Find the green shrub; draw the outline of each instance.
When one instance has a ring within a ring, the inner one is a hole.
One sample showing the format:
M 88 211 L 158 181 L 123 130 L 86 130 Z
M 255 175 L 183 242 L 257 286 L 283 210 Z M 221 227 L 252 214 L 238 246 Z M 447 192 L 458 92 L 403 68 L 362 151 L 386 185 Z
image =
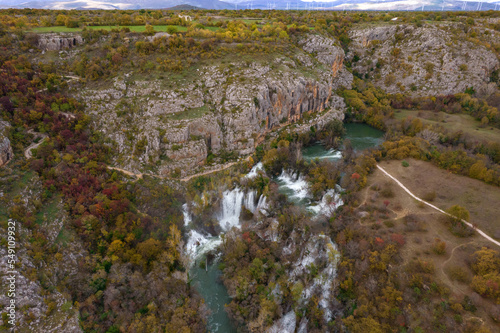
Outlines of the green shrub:
M 403 168 L 404 167 L 408 167 L 409 165 L 409 163 L 407 161 L 403 160 L 402 163 Z
M 436 197 L 436 192 L 434 191 L 429 192 L 425 193 L 423 197 L 422 198 L 426 201 L 433 201 Z

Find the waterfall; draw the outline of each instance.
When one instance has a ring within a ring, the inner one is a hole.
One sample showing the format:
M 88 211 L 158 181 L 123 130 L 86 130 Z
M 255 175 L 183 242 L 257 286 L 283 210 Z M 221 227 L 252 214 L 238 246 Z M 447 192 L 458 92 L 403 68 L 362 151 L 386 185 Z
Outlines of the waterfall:
M 329 189 L 323 196 L 321 201 L 315 205 L 311 205 L 306 208 L 312 212 L 316 215 L 323 215 L 328 217 L 332 215 L 337 209 L 339 207 L 343 205 L 343 201 L 340 196 L 342 189 L 340 186 L 336 185 L 336 189 Z
M 239 219 L 243 202 L 244 194 L 238 187 L 230 191 L 228 190 L 223 193 L 221 212 L 218 219 L 221 227 L 224 231 L 230 230 L 233 226 L 239 228 Z
M 340 150 L 330 149 L 325 156 L 319 157 L 319 159 L 341 159 L 342 157 L 342 153 Z
M 186 246 L 186 252 L 190 258 L 194 259 L 205 253 L 210 251 L 218 247 L 223 241 L 219 237 L 215 237 L 204 235 L 199 232 L 195 230 L 190 230 L 188 240 Z
M 291 200 L 299 200 L 307 198 L 309 195 L 308 189 L 309 185 L 302 175 L 299 176 L 293 173 L 290 173 L 284 169 L 282 173 L 277 179 L 283 184 L 280 185 L 287 189 L 291 193 L 288 195 Z
M 257 207 L 255 204 L 255 196 L 256 192 L 254 191 L 249 191 L 246 195 L 244 199 L 244 205 L 246 209 L 247 209 L 253 213 L 255 213 Z
M 245 194 L 239 187 L 234 188 L 236 189 L 224 191 L 220 211 L 216 217 L 223 231 L 226 232 L 233 227 L 240 228 L 240 215 L 243 206 L 253 213 L 260 212 L 264 213 L 267 208 L 266 197 L 262 194 L 256 203 L 256 190 L 251 190 Z M 221 244 L 221 240 L 219 236 L 214 237 L 209 235 L 205 235 L 195 230 L 190 230 L 188 234 L 188 238 L 186 246 L 186 252 L 191 258 L 195 258 L 213 249 Z M 192 220 L 188 205 L 184 204 L 182 208 L 184 219 L 184 224 L 187 228 Z
M 225 191 L 223 194 L 221 211 L 217 218 L 221 227 L 225 231 L 227 231 L 233 227 L 239 227 L 239 218 L 241 213 L 242 207 L 244 207 L 254 214 L 258 212 L 264 213 L 267 208 L 266 197 L 262 194 L 256 204 L 256 190 L 251 190 L 245 194 L 240 188 L 234 188 L 236 189 Z
M 267 330 L 267 333 L 291 333 L 295 332 L 297 318 L 295 312 L 292 310 L 286 314 L 280 319 L 271 327 Z
M 260 162 L 255 165 L 254 165 L 248 174 L 244 176 L 244 178 L 251 179 L 258 175 L 258 171 L 259 171 L 263 170 L 263 166 L 262 162 Z
M 261 212 L 262 214 L 266 214 L 266 210 L 268 209 L 267 201 L 267 197 L 263 195 L 262 194 L 259 198 L 257 205 L 256 210 L 257 211 Z
M 189 212 L 187 203 L 186 203 L 182 205 L 182 209 L 184 220 L 184 225 L 186 226 L 190 225 L 189 224 L 192 220 L 190 215 Z

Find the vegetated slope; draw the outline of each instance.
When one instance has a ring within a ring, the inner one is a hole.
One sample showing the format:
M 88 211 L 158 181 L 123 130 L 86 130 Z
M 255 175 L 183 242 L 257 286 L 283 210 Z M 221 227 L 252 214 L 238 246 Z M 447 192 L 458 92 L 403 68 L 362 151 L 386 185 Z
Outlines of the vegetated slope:
M 343 85 L 349 112 L 358 106 L 364 120 L 372 118 L 380 109 L 390 119 L 392 103 L 401 101 L 358 79 L 351 88 L 352 77 L 343 65 L 343 52 L 332 37 L 334 30 L 346 50 L 348 42 L 330 14 L 316 13 L 321 19 L 311 34 L 307 25 L 298 36 L 283 23 L 242 29 L 241 23 L 226 22 L 228 36 L 213 35 L 193 23 L 185 34 L 156 35 L 145 26 L 146 36 L 116 30 L 110 33 L 82 31 L 82 44 L 71 37 L 54 41 L 69 48 L 50 52 L 37 50 L 37 36 L 16 30 L 19 37 L 0 31 L 3 57 L 11 44 L 26 57 L 0 58 L 5 67 L 0 73 L 3 85 L 10 82 L 0 99 L 2 116 L 14 125 L 8 134 L 18 158 L 16 166 L 24 164 L 23 151 L 33 139 L 29 129 L 51 134 L 35 151 L 27 166 L 42 178 L 43 196 L 28 192 L 15 199 L 0 215 L 3 222 L 10 215 L 35 235 L 22 244 L 28 254 L 20 270 L 25 277 L 32 273 L 30 261 L 48 266 L 34 280 L 52 293 L 35 290 L 49 302 L 74 301 L 55 312 L 52 304 L 32 303 L 37 312 L 52 309 L 42 320 L 63 328 L 67 323 L 59 315 L 75 316 L 72 309 L 79 309 L 81 326 L 88 331 L 174 331 L 184 329 L 204 331 L 205 306 L 186 282 L 181 233 L 182 185 L 147 178 L 126 184 L 117 172 L 107 170 L 105 163 L 157 172 L 187 173 L 206 157 L 208 163 L 216 151 L 220 162 L 237 154 L 248 154 L 268 134 L 270 142 L 257 151 L 256 158 L 262 158 L 271 175 L 279 174 L 284 168 L 293 168 L 306 175 L 317 198 L 341 179 L 346 207 L 317 222 L 279 193 L 270 176 L 257 177 L 251 186 L 268 195 L 273 208 L 266 221 L 243 210 L 249 229 L 231 231 L 223 254 L 225 282 L 234 297 L 229 310 L 243 328 L 280 330 L 292 322 L 302 331 L 348 330 L 354 332 L 380 332 L 393 330 L 485 332 L 485 315 L 492 328 L 498 320 L 498 307 L 473 313 L 483 297 L 498 298 L 497 280 L 500 263 L 497 254 L 486 249 L 487 268 L 482 269 L 483 253 L 473 256 L 478 293 L 469 298 L 452 298 L 440 279 L 434 278 L 435 264 L 414 258 L 405 263 L 405 236 L 391 229 L 402 211 L 383 201 L 369 211 L 375 221 L 366 227 L 356 209 L 356 193 L 365 185 L 376 160 L 369 154 L 357 158 L 352 150 L 346 149 L 344 162 L 336 164 L 312 162 L 308 167 L 300 161 L 300 141 L 304 137 L 326 140 L 315 130 L 332 118 L 342 118 L 342 112 L 333 112 L 327 107 L 344 106 L 333 90 Z M 394 125 L 387 137 L 392 141 L 373 157 L 400 158 L 416 155 L 437 160 L 443 168 L 469 173 L 487 182 L 499 183 L 492 162 L 478 155 L 468 160 L 459 137 L 448 152 L 445 145 L 453 140 L 425 130 L 419 121 Z M 220 187 L 207 176 L 192 180 L 187 193 L 196 202 L 209 202 L 195 222 L 207 229 L 216 228 L 213 217 L 218 204 L 216 193 L 238 184 L 237 176 L 228 169 Z M 430 98 L 421 100 L 437 109 L 451 100 L 457 105 L 498 119 L 494 111 L 468 96 Z M 72 94 L 87 101 L 87 107 L 54 92 L 66 86 L 53 72 L 73 70 L 84 82 L 74 83 Z M 77 272 L 60 269 L 56 260 L 73 252 L 84 254 L 89 253 Z M 60 224 L 51 212 L 60 194 L 70 219 Z M 332 264 L 329 238 L 336 242 L 341 256 L 336 272 Z M 52 240 L 57 230 L 76 247 L 68 250 Z M 32 196 L 48 206 L 42 210 L 26 210 Z M 358 13 L 342 15 L 341 20 L 362 20 Z M 281 134 L 274 131 L 292 121 L 299 121 Z M 22 328 L 30 326 L 29 312 L 22 314 Z M 68 291 L 72 296 L 57 297 L 56 288 Z M 320 279 L 332 296 L 325 300 Z M 1 191 L 11 183 L 7 171 Z M 480 75 L 474 71 L 471 83 L 479 82 Z M 75 233 L 74 241 L 64 232 L 67 228 Z M 256 40 L 240 37 L 251 31 Z M 293 130 L 305 131 L 303 137 L 294 136 Z M 349 94 L 360 98 L 358 103 L 351 102 Z M 328 140 L 337 143 L 339 139 L 327 134 Z M 97 132 L 86 126 L 91 121 Z M 313 261 L 307 252 L 318 255 Z M 205 194 L 215 194 L 210 202 Z M 241 51 L 249 48 L 251 57 Z M 417 107 L 418 102 L 403 100 Z M 49 280 L 54 272 L 62 274 Z
M 311 120 L 301 131 L 309 131 L 311 126 L 320 127 L 333 119 L 343 119 L 343 102 L 334 92 L 339 86 L 351 86 L 352 75 L 343 67 L 344 52 L 333 39 L 318 35 L 310 35 L 298 40 L 298 45 L 291 44 L 287 53 L 273 52 L 260 56 L 258 51 L 248 51 L 252 55 L 245 55 L 244 49 L 253 47 L 247 43 L 243 48 L 229 46 L 228 54 L 220 59 L 204 62 L 199 66 L 185 70 L 186 74 L 164 77 L 160 71 L 145 75 L 134 72 L 121 72 L 111 81 L 97 83 L 99 88 L 94 90 L 92 82 L 75 87 L 75 95 L 87 103 L 87 110 L 96 128 L 110 141 L 115 153 L 114 163 L 126 169 L 135 170 L 151 169 L 156 173 L 166 175 L 179 173 L 183 176 L 194 172 L 200 164 L 204 164 L 209 154 L 243 156 L 253 153 L 266 134 L 281 126 L 299 121 L 307 114 L 312 113 Z M 155 41 L 160 45 L 167 42 Z
M 353 61 L 353 71 L 357 72 L 360 77 L 367 78 L 390 93 L 400 93 L 415 96 L 444 95 L 460 93 L 471 87 L 482 95 L 490 95 L 497 91 L 496 83 L 491 81 L 492 73 L 499 68 L 498 56 L 491 47 L 489 43 L 483 43 L 479 40 L 471 37 L 469 32 L 472 28 L 462 23 L 438 23 L 419 26 L 411 25 L 384 25 L 359 28 L 355 27 L 349 33 L 353 41 L 350 45 L 349 59 Z M 498 43 L 500 32 L 490 29 L 481 32 L 487 35 L 490 43 Z

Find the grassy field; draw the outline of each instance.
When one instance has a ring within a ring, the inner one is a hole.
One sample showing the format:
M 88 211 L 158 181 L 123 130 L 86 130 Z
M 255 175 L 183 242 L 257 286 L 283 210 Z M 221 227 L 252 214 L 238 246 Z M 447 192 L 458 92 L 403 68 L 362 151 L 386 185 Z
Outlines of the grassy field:
M 196 108 L 194 108 L 179 112 L 165 115 L 166 120 L 167 119 L 176 120 L 193 119 L 200 118 L 202 117 L 210 112 L 208 107 L 209 106 L 205 105 L 204 106 Z
M 455 132 L 460 130 L 478 140 L 484 140 L 500 142 L 500 129 L 489 126 L 483 128 L 479 126 L 482 124 L 471 116 L 466 114 L 450 114 L 443 112 L 439 112 L 419 110 L 397 110 L 395 113 L 395 118 L 401 120 L 410 116 L 412 117 L 421 119 L 423 123 L 442 126 L 444 129 Z
M 61 32 L 78 32 L 82 31 L 82 28 L 68 28 L 64 26 L 54 26 L 52 27 L 41 27 L 33 28 L 33 31 L 38 33 Z M 101 29 L 109 31 L 113 29 L 120 29 L 125 27 L 129 28 L 131 32 L 145 32 L 145 26 L 90 26 L 86 27 L 88 28 L 96 30 L 101 30 Z M 164 25 L 164 26 L 157 25 L 153 26 L 154 30 L 158 32 L 166 32 L 168 26 Z M 178 32 L 183 32 L 187 31 L 187 27 L 183 26 L 175 25 L 177 26 L 171 26 L 176 28 Z M 221 28 L 215 27 L 206 27 L 207 30 L 216 31 Z
M 391 161 L 379 163 L 387 171 L 399 180 L 412 192 L 417 196 L 421 198 L 425 197 L 429 192 L 436 192 L 436 197 L 432 203 L 441 209 L 445 210 L 454 205 L 459 205 L 465 207 L 470 213 L 470 222 L 477 225 L 479 228 L 491 236 L 500 239 L 500 221 L 497 216 L 500 216 L 500 188 L 495 186 L 486 184 L 478 180 L 463 176 L 450 173 L 433 165 L 431 163 L 418 160 L 408 159 L 409 167 L 403 167 L 400 161 Z
M 359 223 L 373 229 L 378 229 L 378 233 L 389 237 L 393 234 L 401 234 L 406 242 L 401 251 L 401 265 L 406 266 L 413 260 L 420 260 L 433 263 L 435 269 L 433 280 L 448 289 L 452 300 L 460 301 L 465 295 L 469 296 L 474 292 L 470 285 L 474 273 L 468 267 L 467 260 L 483 246 L 499 249 L 476 233 L 469 237 L 459 237 L 451 233 L 444 221 L 444 215 L 431 208 L 416 201 L 392 180 L 377 169 L 368 178 L 368 184 L 359 194 L 357 200 L 359 205 L 356 211 L 360 217 Z M 492 235 L 499 230 L 500 222 L 497 217 L 500 212 L 497 202 L 500 202 L 500 189 L 472 179 L 447 173 L 428 162 L 408 160 L 410 167 L 403 168 L 400 161 L 384 161 L 380 163 L 383 168 L 403 183 L 412 192 L 420 198 L 431 191 L 436 191 L 436 197 L 431 203 L 444 209 L 456 204 L 464 206 L 471 212 L 471 222 L 477 223 L 479 228 Z M 482 298 L 475 315 L 484 318 L 484 323 L 494 332 L 498 331 L 499 325 L 493 321 L 486 312 L 494 306 L 493 300 Z M 443 254 L 434 251 L 436 242 L 444 242 L 446 246 Z M 453 272 L 458 266 L 465 274 L 463 279 L 457 280 Z

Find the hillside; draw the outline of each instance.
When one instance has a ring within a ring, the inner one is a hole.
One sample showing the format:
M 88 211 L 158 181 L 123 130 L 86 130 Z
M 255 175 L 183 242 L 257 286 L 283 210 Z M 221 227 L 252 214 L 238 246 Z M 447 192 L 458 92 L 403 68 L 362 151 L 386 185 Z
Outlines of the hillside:
M 496 12 L 365 12 L 226 10 L 179 7 L 157 10 L 132 10 L 148 3 L 123 1 L 126 10 L 0 10 L 0 291 L 0 330 L 26 332 L 404 332 L 497 332 L 500 328 L 500 237 L 497 202 L 500 197 L 500 15 Z M 14 284 L 16 295 L 8 293 Z

